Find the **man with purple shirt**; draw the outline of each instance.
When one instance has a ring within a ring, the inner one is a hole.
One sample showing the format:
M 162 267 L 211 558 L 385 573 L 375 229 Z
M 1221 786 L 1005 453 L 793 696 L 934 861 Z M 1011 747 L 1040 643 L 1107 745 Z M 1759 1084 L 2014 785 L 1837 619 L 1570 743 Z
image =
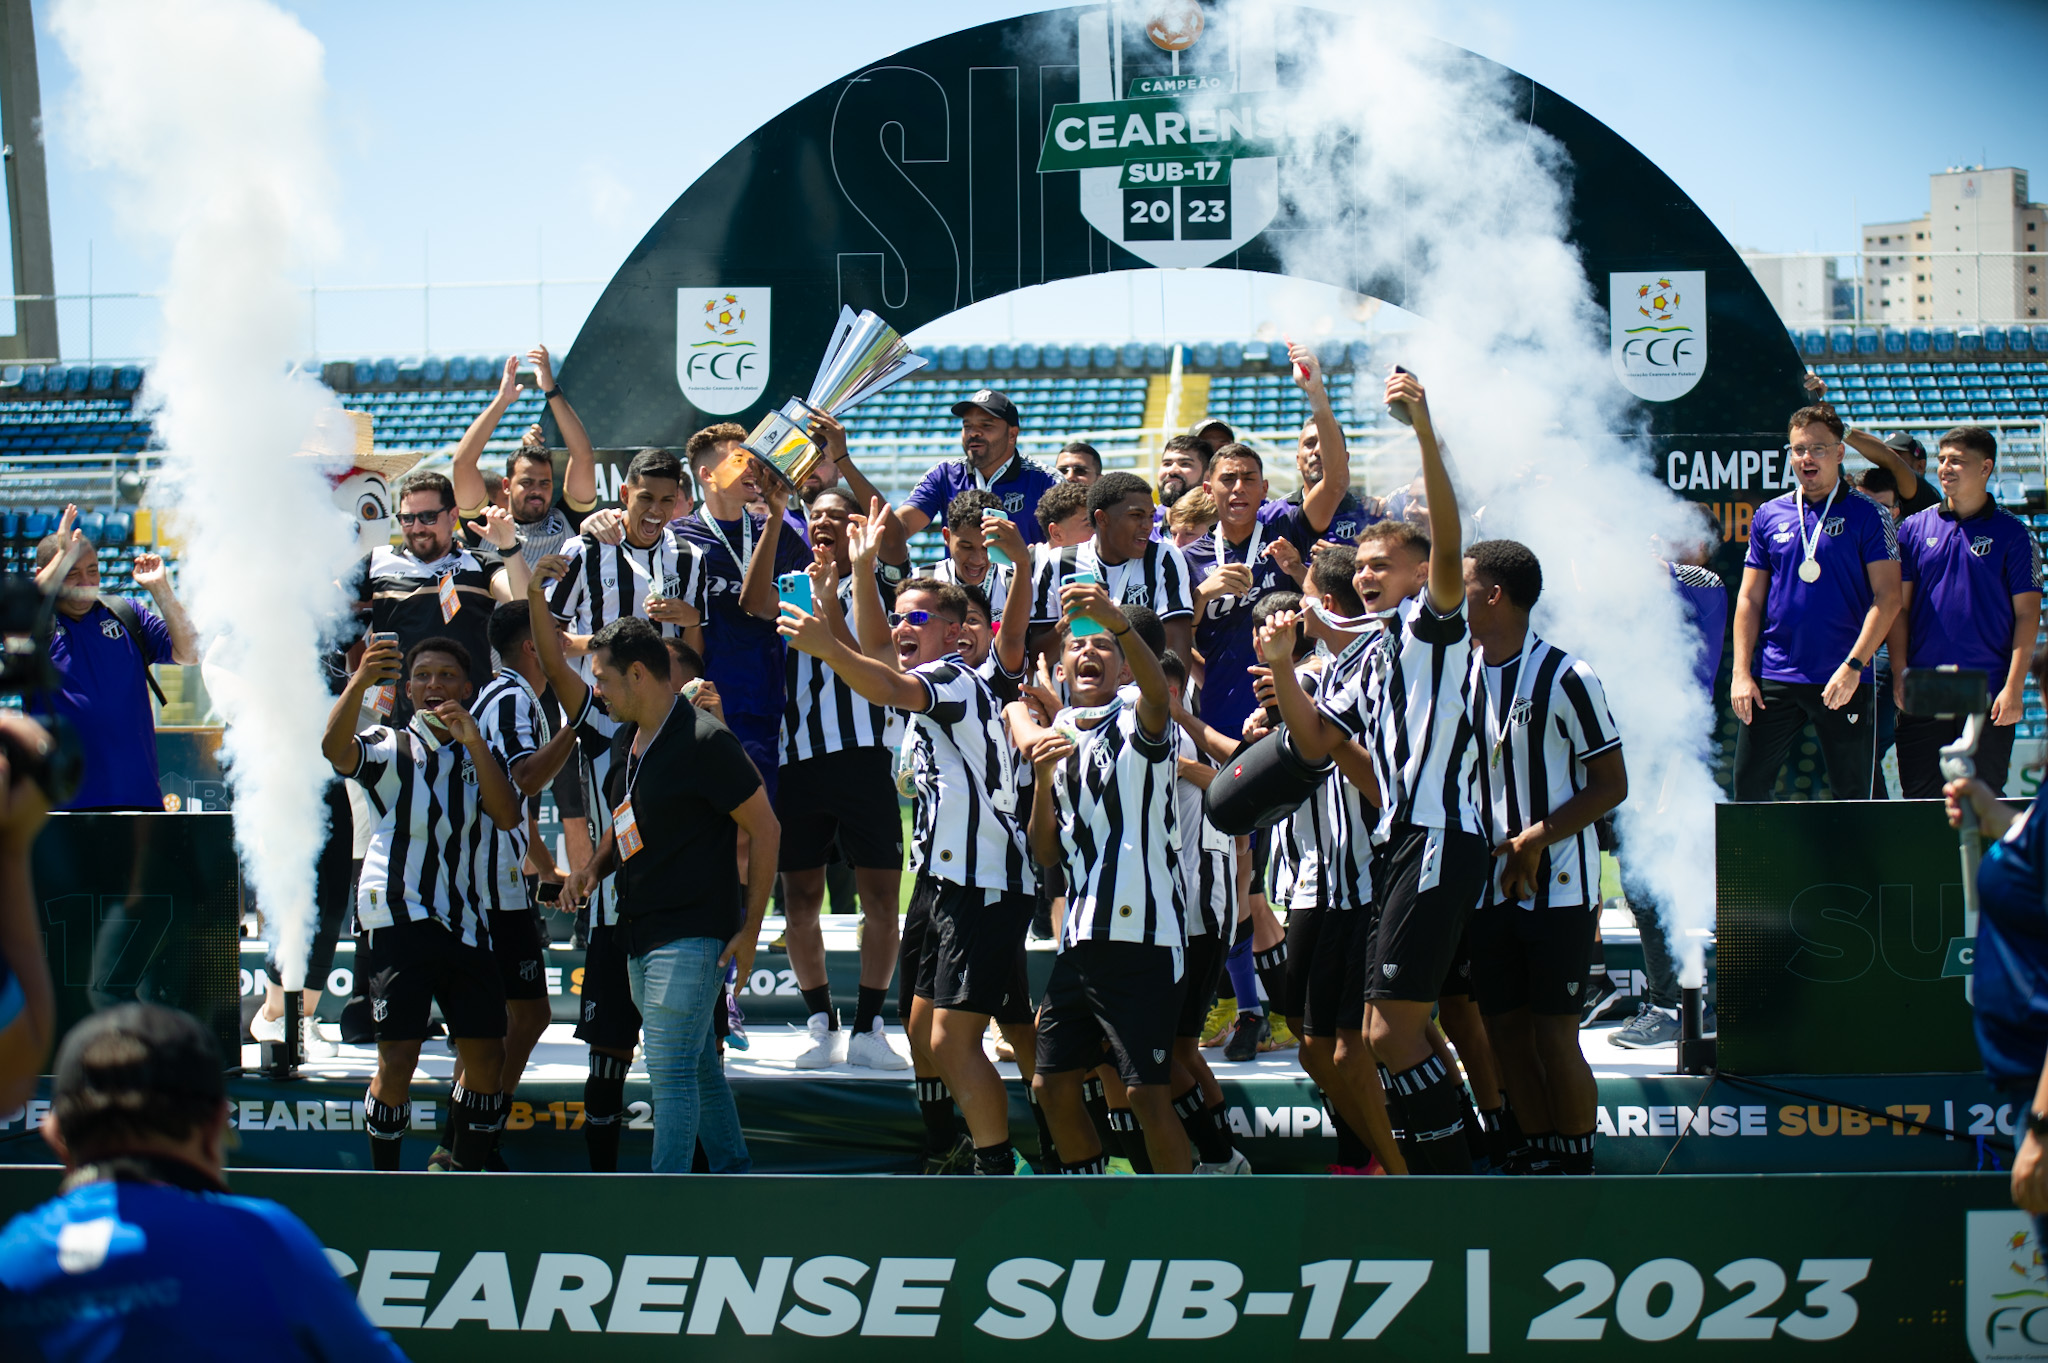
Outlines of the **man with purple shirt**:
M 1993 502 L 1986 485 L 1995 467 L 1996 441 L 1990 430 L 1966 425 L 1946 433 L 1939 442 L 1937 475 L 1944 502 L 1907 517 L 1899 527 L 1903 603 L 1889 636 L 1896 696 L 1903 696 L 1905 667 L 1983 669 L 1992 693 L 1989 725 L 1983 730 L 1976 756 L 1977 774 L 2002 795 L 2017 724 L 2023 713 L 2022 693 L 2039 626 L 2042 585 L 2041 566 L 2028 527 Z M 1939 749 L 1959 736 L 1963 721 L 1907 715 L 1902 704 L 1896 732 L 1901 789 L 1906 798 L 1940 798 L 1943 787 Z
M 938 463 L 922 479 L 904 504 L 893 510 L 907 535 L 913 535 L 942 516 L 957 493 L 979 487 L 997 496 L 1006 515 L 1020 528 L 1028 545 L 1044 541 L 1044 533 L 1033 514 L 1040 498 L 1058 480 L 1054 474 L 1016 450 L 1021 423 L 1016 405 L 1002 392 L 982 388 L 952 408 L 953 415 L 962 419 L 962 458 Z
M 1785 758 L 1806 721 L 1813 722 L 1834 798 L 1869 799 L 1874 771 L 1876 723 L 1869 664 L 1899 607 L 1899 552 L 1890 512 L 1841 477 L 1844 425 L 1831 407 L 1820 405 L 1799 409 L 1789 421 L 1788 464 L 1799 486 L 1757 508 L 1736 609 L 1731 707 L 1740 723 L 1735 761 L 1735 796 L 1738 801 L 1769 801 Z

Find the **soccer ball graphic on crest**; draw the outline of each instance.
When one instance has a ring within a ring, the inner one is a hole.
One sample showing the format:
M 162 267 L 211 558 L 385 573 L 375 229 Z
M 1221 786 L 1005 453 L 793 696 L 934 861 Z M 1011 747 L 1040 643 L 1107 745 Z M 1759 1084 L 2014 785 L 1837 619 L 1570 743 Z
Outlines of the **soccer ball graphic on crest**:
M 745 319 L 745 311 L 734 294 L 728 293 L 708 300 L 704 303 L 704 324 L 707 330 L 716 335 L 733 336 Z
M 1174 52 L 1186 50 L 1200 38 L 1205 28 L 1205 18 L 1197 4 L 1190 0 L 1170 0 L 1158 6 L 1144 28 L 1148 38 L 1161 49 Z
M 1645 317 L 1655 321 L 1669 321 L 1679 304 L 1681 297 L 1670 279 L 1660 278 L 1653 284 L 1645 283 L 1638 288 L 1638 311 Z

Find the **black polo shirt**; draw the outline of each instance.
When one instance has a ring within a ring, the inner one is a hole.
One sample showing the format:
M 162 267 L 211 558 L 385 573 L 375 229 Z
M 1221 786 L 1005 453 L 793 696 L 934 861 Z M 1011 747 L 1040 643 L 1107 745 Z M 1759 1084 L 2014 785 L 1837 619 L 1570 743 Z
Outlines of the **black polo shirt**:
M 458 545 L 436 562 L 423 563 L 404 550 L 380 546 L 358 561 L 352 575 L 359 613 L 367 609 L 367 630 L 395 632 L 402 651 L 429 637 L 450 637 L 463 644 L 470 655 L 470 680 L 479 690 L 495 673 L 487 623 L 497 603 L 490 592 L 493 581 L 507 570 L 504 563 L 492 549 L 470 550 Z M 445 618 L 439 589 L 442 578 L 451 578 L 459 608 L 452 618 Z
M 614 810 L 630 794 L 643 848 L 621 864 L 614 878 L 620 921 L 629 953 L 638 956 L 682 937 L 707 937 L 726 942 L 739 931 L 745 919 L 736 860 L 738 826 L 730 815 L 762 786 L 760 775 L 733 733 L 709 714 L 678 698 L 668 719 L 636 760 L 630 753 L 637 726 L 624 725 L 615 736 L 604 795 Z

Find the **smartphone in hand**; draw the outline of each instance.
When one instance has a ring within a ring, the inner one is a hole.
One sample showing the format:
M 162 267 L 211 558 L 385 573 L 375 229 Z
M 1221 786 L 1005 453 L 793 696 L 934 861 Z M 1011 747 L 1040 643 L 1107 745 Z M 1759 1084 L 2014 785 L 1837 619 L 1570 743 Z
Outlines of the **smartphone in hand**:
M 807 571 L 793 571 L 781 575 L 775 580 L 780 603 L 795 605 L 807 614 L 815 614 L 811 579 Z

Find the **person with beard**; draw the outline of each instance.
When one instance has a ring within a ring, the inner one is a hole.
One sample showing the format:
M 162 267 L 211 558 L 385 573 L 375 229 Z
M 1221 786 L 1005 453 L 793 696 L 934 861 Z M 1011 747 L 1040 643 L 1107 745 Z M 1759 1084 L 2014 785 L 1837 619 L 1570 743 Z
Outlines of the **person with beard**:
M 1870 665 L 1901 604 L 1900 553 L 1892 515 L 1842 477 L 1844 426 L 1832 407 L 1802 407 L 1790 417 L 1788 466 L 1798 486 L 1756 509 L 1736 607 L 1730 703 L 1739 723 L 1733 782 L 1737 801 L 1769 801 L 1791 746 L 1807 721 L 1814 724 L 1831 790 L 1836 799 L 1865 799 L 1872 791 L 1876 720 Z
M 506 509 L 515 524 L 518 547 L 529 568 L 542 557 L 555 552 L 578 531 L 599 500 L 595 453 L 582 423 L 553 377 L 551 358 L 545 346 L 537 346 L 525 355 L 569 453 L 559 498 L 556 494 L 552 456 L 537 424 L 525 431 L 519 448 L 508 458 L 505 475 L 494 490 L 487 487 L 480 470 L 481 455 L 505 413 L 525 390 L 517 381 L 518 357 L 506 358 L 497 394 L 467 429 L 454 449 L 450 478 L 465 521 L 480 519 L 490 505 Z M 484 543 L 478 532 L 466 529 L 467 542 L 472 549 Z
M 1179 435 L 1168 440 L 1161 452 L 1155 474 L 1158 504 L 1154 514 L 1153 531 L 1155 537 L 1160 536 L 1170 511 L 1188 491 L 1200 487 L 1216 447 L 1194 435 Z
M 1036 544 L 1045 538 L 1032 513 L 1047 490 L 1060 480 L 1051 472 L 1019 452 L 1020 415 L 1013 401 L 1005 394 L 984 387 L 952 407 L 952 414 L 961 419 L 961 458 L 937 463 L 922 479 L 903 505 L 893 510 L 907 535 L 913 535 L 941 516 L 957 494 L 976 487 L 995 495 L 1003 512 L 1022 529 L 1027 543 Z
M 1150 536 L 1154 505 L 1151 489 L 1135 474 L 1119 471 L 1104 475 L 1089 487 L 1088 506 L 1094 533 L 1090 542 L 1041 554 L 1034 569 L 1032 627 L 1040 641 L 1049 636 L 1061 616 L 1062 587 L 1075 573 L 1091 573 L 1108 588 L 1110 597 L 1120 606 L 1143 605 L 1151 609 L 1165 626 L 1167 646 L 1187 657 L 1193 643 L 1193 603 L 1188 566 L 1179 548 Z
M 828 665 L 797 650 L 786 650 L 786 694 L 776 811 L 783 830 L 780 851 L 788 955 L 807 1009 L 811 1046 L 794 1062 L 801 1069 L 823 1068 L 839 1061 L 881 1070 L 907 1069 L 909 1063 L 889 1045 L 880 1017 L 896 961 L 903 847 L 894 786 L 894 756 L 903 731 L 895 711 L 856 696 Z M 823 487 L 807 499 L 815 581 L 833 591 L 840 604 L 832 619 L 843 643 L 861 648 L 848 625 L 859 584 L 871 581 L 878 602 L 888 600 L 908 573 L 907 550 L 887 521 L 856 547 L 855 532 L 866 525 L 848 488 Z M 852 868 L 863 917 L 860 980 L 852 1035 L 843 1035 L 831 996 L 820 918 L 826 891 L 826 864 L 841 855 Z M 885 646 L 885 632 L 876 619 L 875 648 Z
M 1353 544 L 1361 530 L 1384 515 L 1377 498 L 1369 505 L 1347 489 L 1336 504 L 1326 525 L 1310 541 L 1295 540 L 1295 549 L 1306 559 L 1317 540 L 1339 545 Z M 1297 438 L 1296 463 L 1300 481 L 1298 489 L 1286 499 L 1290 506 L 1301 508 L 1323 479 L 1324 425 L 1335 425 L 1335 421 L 1325 422 L 1319 414 L 1312 414 L 1303 424 Z M 1314 357 L 1305 346 L 1290 346 L 1296 354 L 1296 379 L 1307 389 L 1310 379 L 1299 366 Z M 1343 446 L 1340 426 L 1336 447 L 1341 457 L 1332 463 L 1344 465 L 1348 484 L 1348 450 Z M 1311 371 L 1314 381 L 1320 386 L 1320 372 Z
M 483 530 L 497 552 L 473 551 L 456 543 L 455 493 L 449 479 L 435 472 L 414 472 L 401 481 L 395 493 L 403 547 L 378 546 L 357 562 L 352 574 L 357 614 L 365 617 L 369 634 L 394 633 L 402 653 L 429 636 L 453 638 L 465 647 L 472 687 L 480 687 L 492 677 L 489 620 L 496 603 L 517 599 L 525 591 L 529 569 L 517 547 L 516 530 L 510 515 L 499 507 L 486 507 Z M 391 722 L 402 725 L 411 714 L 408 690 L 402 684 L 394 697 L 384 691 L 374 703 L 389 701 Z

